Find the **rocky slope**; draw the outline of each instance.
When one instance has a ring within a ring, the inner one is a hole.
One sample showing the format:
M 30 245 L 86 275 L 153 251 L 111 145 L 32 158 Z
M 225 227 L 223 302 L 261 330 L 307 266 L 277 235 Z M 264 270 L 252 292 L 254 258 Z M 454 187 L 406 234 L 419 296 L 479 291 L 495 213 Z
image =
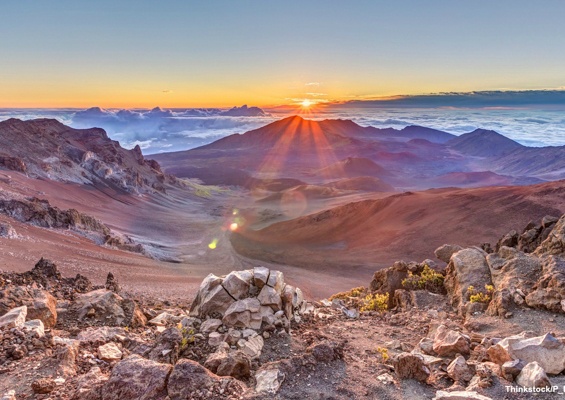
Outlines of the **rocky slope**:
M 158 163 L 144 158 L 138 145 L 132 150 L 123 149 L 118 142 L 109 139 L 105 131 L 99 128 L 83 129 L 73 129 L 55 120 L 43 119 L 24 121 L 16 119 L 0 121 L 0 167 L 24 173 L 33 178 L 48 179 L 65 182 L 93 185 L 97 187 L 116 189 L 130 193 L 165 192 L 166 184 L 174 182 L 174 178 L 163 173 Z
M 116 278 L 110 273 L 104 286 L 96 287 L 80 274 L 73 278 L 62 277 L 55 264 L 42 258 L 29 273 L 2 272 L 0 278 L 0 390 L 6 399 L 50 398 L 57 399 L 307 399 L 314 398 L 353 399 L 553 399 L 565 383 L 565 289 L 565 218 L 546 217 L 539 223 L 531 223 L 520 233 L 512 230 L 495 244 L 464 248 L 455 244 L 440 246 L 435 252 L 438 261 L 398 262 L 388 269 L 377 271 L 369 285 L 334 295 L 330 300 L 311 302 L 304 299 L 301 290 L 285 283 L 283 273 L 261 267 L 234 272 L 222 277 L 210 275 L 203 281 L 193 301 L 173 304 L 152 298 L 134 299 L 122 292 Z

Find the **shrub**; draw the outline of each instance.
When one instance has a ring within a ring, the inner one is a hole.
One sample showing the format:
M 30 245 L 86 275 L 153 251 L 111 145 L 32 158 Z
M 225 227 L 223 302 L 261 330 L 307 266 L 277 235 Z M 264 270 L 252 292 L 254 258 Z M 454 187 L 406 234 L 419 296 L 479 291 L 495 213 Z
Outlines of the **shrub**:
M 369 294 L 363 299 L 360 311 L 376 311 L 383 312 L 387 310 L 388 308 L 389 297 L 389 293 L 383 294 L 376 293 L 374 294 Z
M 478 291 L 472 286 L 467 287 L 467 294 L 468 292 L 470 302 L 473 303 L 487 303 L 487 304 L 491 301 L 493 292 L 494 292 L 494 287 L 491 285 L 485 285 L 485 292 Z
M 385 362 L 390 358 L 388 353 L 388 349 L 386 348 L 381 347 L 377 347 L 376 351 L 378 352 L 383 363 L 387 363 Z
M 402 285 L 408 290 L 427 290 L 433 293 L 437 293 L 442 294 L 445 292 L 444 285 L 444 276 L 440 273 L 435 271 L 426 264 L 423 269 L 420 275 L 416 275 L 411 272 L 408 272 L 408 277 L 402 281 Z
M 344 292 L 341 292 L 333 295 L 328 299 L 331 301 L 335 299 L 345 300 L 349 300 L 352 298 L 358 298 L 362 296 L 365 292 L 366 288 L 361 286 L 361 287 L 354 288 L 348 291 Z

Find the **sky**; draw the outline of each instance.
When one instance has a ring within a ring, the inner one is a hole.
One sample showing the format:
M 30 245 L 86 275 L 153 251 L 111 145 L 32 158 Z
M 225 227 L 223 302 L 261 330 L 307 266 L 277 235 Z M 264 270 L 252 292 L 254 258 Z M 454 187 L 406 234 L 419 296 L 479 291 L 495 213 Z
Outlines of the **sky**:
M 322 102 L 340 102 L 371 99 L 385 96 L 493 90 L 565 89 L 565 25 L 562 20 L 565 10 L 565 2 L 558 0 L 535 2 L 529 0 L 469 1 L 436 0 L 364 1 L 189 1 L 99 0 L 92 2 L 69 0 L 50 1 L 18 0 L 0 4 L 0 108 L 46 107 L 85 107 L 97 106 L 109 108 L 162 107 L 226 107 L 245 104 L 264 107 L 298 103 L 306 99 Z

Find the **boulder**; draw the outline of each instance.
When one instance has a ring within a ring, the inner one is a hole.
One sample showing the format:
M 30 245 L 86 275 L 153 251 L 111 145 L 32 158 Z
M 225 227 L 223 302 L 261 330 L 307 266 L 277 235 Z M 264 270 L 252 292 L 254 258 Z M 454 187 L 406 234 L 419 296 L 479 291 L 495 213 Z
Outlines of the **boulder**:
M 544 309 L 553 312 L 564 312 L 561 303 L 565 298 L 565 259 L 551 255 L 544 258 L 542 262 L 541 273 L 532 291 L 526 295 L 525 300 L 526 304 L 533 308 Z
M 18 238 L 19 236 L 15 230 L 9 223 L 1 222 L 0 223 L 0 237 L 4 238 L 13 239 Z
M 434 252 L 435 256 L 440 260 L 448 264 L 450 260 L 452 255 L 457 252 L 463 249 L 463 247 L 456 245 L 448 244 L 444 244 L 436 249 Z
M 468 366 L 466 361 L 463 356 L 458 356 L 448 365 L 447 370 L 448 375 L 456 382 L 469 382 L 474 375 L 474 371 Z
M 266 284 L 269 278 L 269 269 L 264 267 L 258 266 L 260 267 L 255 267 L 253 270 L 253 277 L 254 285 L 260 289 Z
M 459 332 L 453 330 L 449 330 L 445 325 L 440 325 L 437 330 L 434 338 L 433 351 L 438 355 L 442 357 L 450 357 L 458 354 L 467 355 L 470 353 L 469 340 Z
M 33 289 L 22 286 L 9 286 L 0 293 L 0 313 L 4 313 L 9 309 L 23 305 L 27 306 L 27 314 L 30 319 L 40 319 L 48 329 L 56 325 L 57 317 L 57 300 L 47 291 L 39 289 Z
M 246 298 L 248 299 L 239 300 L 232 303 L 227 309 L 222 320 L 225 325 L 229 327 L 242 328 L 246 328 L 250 327 L 254 329 L 259 329 L 261 326 L 261 317 L 259 313 L 261 305 L 258 299 L 252 298 Z
M 563 215 L 557 222 L 553 227 L 548 236 L 540 245 L 535 251 L 535 255 L 557 255 L 565 253 L 565 215 Z
M 526 338 L 524 334 L 504 338 L 493 346 L 488 349 L 487 353 L 492 361 L 502 366 L 506 362 L 518 359 L 528 363 L 536 361 L 548 374 L 558 374 L 565 370 L 565 345 L 559 340 L 548 334 L 536 337 Z
M 122 352 L 115 343 L 111 342 L 106 344 L 98 347 L 98 357 L 102 360 L 107 362 L 111 362 L 121 360 L 122 356 Z
M 168 364 L 163 364 L 148 360 L 137 355 L 132 355 L 117 363 L 113 368 L 109 379 L 102 388 L 101 392 L 103 400 L 143 400 L 164 399 L 167 395 L 167 378 L 172 370 L 172 366 Z
M 31 386 L 34 393 L 37 394 L 46 394 L 50 393 L 56 388 L 56 384 L 52 378 L 41 378 L 32 382 Z
M 261 336 L 257 335 L 258 336 L 250 337 L 246 340 L 244 339 L 240 339 L 237 344 L 238 348 L 246 355 L 251 359 L 255 359 L 259 358 L 264 345 L 264 341 Z
M 10 310 L 6 313 L 0 317 L 0 328 L 20 328 L 24 326 L 27 314 L 27 306 L 23 306 L 17 307 Z
M 253 272 L 249 270 L 244 270 L 240 271 L 233 271 L 228 274 L 223 280 L 222 285 L 224 288 L 234 299 L 239 300 L 247 297 L 249 292 L 250 284 L 253 278 Z
M 534 361 L 526 364 L 516 379 L 516 383 L 521 386 L 530 388 L 537 387 L 539 388 L 544 387 L 548 387 L 552 386 L 546 373 L 542 367 L 538 362 Z
M 282 310 L 282 300 L 280 294 L 272 287 L 265 285 L 261 290 L 257 298 L 262 306 L 267 306 L 271 307 L 275 311 Z M 287 285 L 285 288 L 289 286 Z
M 402 281 L 408 276 L 408 266 L 405 262 L 399 261 L 394 263 L 392 267 L 376 271 L 370 284 L 370 289 L 372 292 L 387 293 L 389 294 L 389 308 L 394 307 L 394 292 L 398 289 L 403 289 Z
M 226 291 L 222 285 L 222 278 L 218 277 L 213 274 L 209 274 L 203 281 L 201 284 L 196 297 L 191 306 L 190 312 L 190 316 L 202 318 L 214 314 L 222 316 L 230 306 L 236 300 Z
M 104 289 L 101 289 L 78 295 L 75 301 L 71 306 L 71 310 L 77 314 L 79 320 L 83 320 L 88 319 L 101 325 L 138 327 L 146 324 L 147 320 L 142 311 L 133 300 L 125 299 L 114 292 Z
M 396 375 L 400 379 L 414 379 L 421 382 L 426 382 L 430 374 L 430 370 L 425 364 L 424 357 L 418 354 L 406 353 L 400 353 L 394 360 L 393 364 Z
M 278 294 L 281 294 L 284 286 L 284 276 L 282 272 L 274 270 L 271 270 L 267 281 L 266 284 L 267 285 L 275 289 Z
M 204 366 L 219 376 L 231 376 L 237 379 L 247 379 L 250 375 L 251 362 L 249 357 L 241 351 L 229 351 L 229 346 L 227 347 L 220 347 L 216 352 L 211 354 L 205 362 Z
M 219 377 L 196 362 L 188 359 L 181 359 L 175 366 L 169 377 L 167 389 L 170 400 L 183 400 L 191 398 L 229 398 L 233 396 L 239 397 L 245 389 L 245 386 L 240 382 L 230 377 Z
M 461 311 L 461 307 L 469 300 L 468 288 L 472 286 L 478 290 L 484 290 L 485 286 L 492 284 L 490 270 L 486 259 L 487 253 L 480 249 L 476 248 L 467 248 L 453 254 L 446 270 L 446 276 L 444 282 L 445 287 L 451 300 L 451 304 Z
M 277 393 L 285 378 L 285 374 L 275 365 L 271 364 L 267 364 L 262 367 L 256 372 L 255 376 L 256 384 L 255 391 L 258 393 L 263 393 L 273 395 Z
M 105 288 L 116 293 L 119 293 L 121 289 L 117 280 L 111 272 L 109 272 L 106 279 Z

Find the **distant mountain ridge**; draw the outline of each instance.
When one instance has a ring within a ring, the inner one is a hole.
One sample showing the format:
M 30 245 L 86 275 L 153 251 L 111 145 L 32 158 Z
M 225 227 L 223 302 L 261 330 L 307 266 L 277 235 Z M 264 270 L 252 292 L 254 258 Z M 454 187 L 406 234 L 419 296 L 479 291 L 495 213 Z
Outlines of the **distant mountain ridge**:
M 123 149 L 117 141 L 111 140 L 103 129 L 98 128 L 84 129 L 73 129 L 53 119 L 40 119 L 25 121 L 17 119 L 8 119 L 0 123 L 0 167 L 24 173 L 31 177 L 83 184 L 102 185 L 127 192 L 136 193 L 152 191 L 165 191 L 165 185 L 175 179 L 164 174 L 156 161 L 144 159 L 139 145 L 131 150 Z

